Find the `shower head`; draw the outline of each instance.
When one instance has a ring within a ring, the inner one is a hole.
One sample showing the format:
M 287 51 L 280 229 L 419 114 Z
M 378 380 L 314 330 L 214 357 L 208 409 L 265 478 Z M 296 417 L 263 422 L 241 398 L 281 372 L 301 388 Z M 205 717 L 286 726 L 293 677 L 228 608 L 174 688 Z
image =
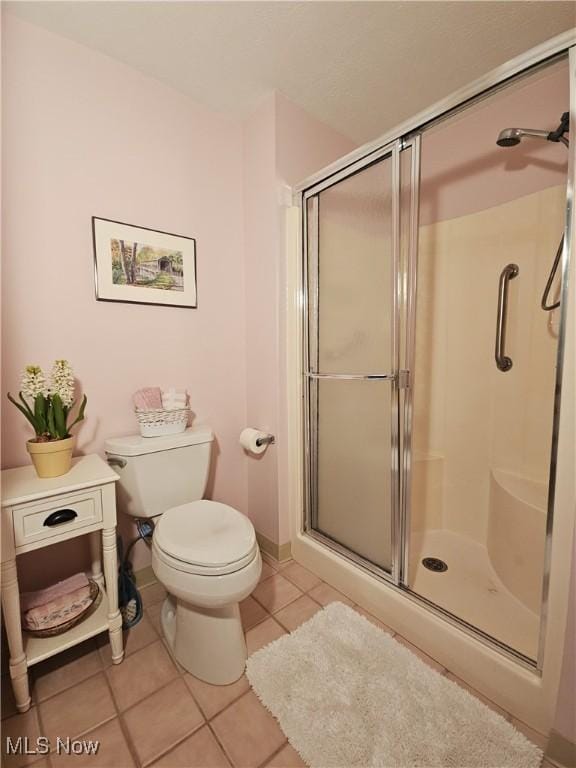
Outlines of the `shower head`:
M 518 145 L 524 137 L 545 139 L 552 142 L 560 142 L 569 147 L 568 139 L 563 135 L 569 131 L 569 113 L 567 112 L 562 115 L 559 126 L 556 130 L 551 132 L 542 130 L 519 128 L 506 128 L 499 133 L 496 144 L 502 147 L 509 147 Z
M 532 129 L 512 128 L 508 128 L 501 131 L 496 142 L 498 146 L 506 147 L 515 146 L 519 144 L 523 138 L 528 137 L 548 139 L 549 132 Z
M 520 143 L 521 139 L 518 133 L 519 133 L 518 129 L 513 128 L 509 128 L 501 131 L 499 135 L 496 143 L 500 146 L 505 147 L 514 146 Z

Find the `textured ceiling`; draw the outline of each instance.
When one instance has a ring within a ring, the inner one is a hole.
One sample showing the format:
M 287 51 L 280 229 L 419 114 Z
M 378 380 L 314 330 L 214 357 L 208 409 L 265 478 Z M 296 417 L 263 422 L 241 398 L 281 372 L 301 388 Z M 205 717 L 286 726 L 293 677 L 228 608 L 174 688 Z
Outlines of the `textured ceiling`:
M 232 116 L 245 116 L 272 89 L 276 89 L 337 130 L 362 144 L 503 62 L 541 42 L 576 25 L 576 3 L 551 0 L 527 2 L 83 2 L 47 2 L 2 3 L 9 12 L 122 61 L 184 93 L 196 101 Z

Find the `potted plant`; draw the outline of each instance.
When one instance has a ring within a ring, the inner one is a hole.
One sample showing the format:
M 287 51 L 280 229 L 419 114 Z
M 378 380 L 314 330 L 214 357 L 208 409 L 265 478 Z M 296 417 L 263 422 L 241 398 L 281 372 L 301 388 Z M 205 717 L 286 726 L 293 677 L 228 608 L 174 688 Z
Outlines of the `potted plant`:
M 53 365 L 49 382 L 47 382 L 42 369 L 35 365 L 26 366 L 22 376 L 22 385 L 18 401 L 8 393 L 8 398 L 24 415 L 34 429 L 36 437 L 27 441 L 27 449 L 30 454 L 38 476 L 43 478 L 56 477 L 67 473 L 70 469 L 75 438 L 70 433 L 71 428 L 83 419 L 87 401 L 86 394 L 82 400 L 76 418 L 68 425 L 71 412 L 74 407 L 74 374 L 67 360 L 56 360 Z

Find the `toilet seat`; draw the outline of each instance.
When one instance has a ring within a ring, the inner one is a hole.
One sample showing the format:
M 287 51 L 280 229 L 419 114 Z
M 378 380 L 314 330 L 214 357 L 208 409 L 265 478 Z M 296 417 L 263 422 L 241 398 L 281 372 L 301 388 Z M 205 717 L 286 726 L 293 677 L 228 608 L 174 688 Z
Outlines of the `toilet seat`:
M 171 567 L 184 572 L 208 576 L 232 573 L 243 568 L 253 560 L 258 550 L 254 528 L 250 520 L 237 510 L 222 503 L 205 500 L 192 502 L 169 509 L 161 517 L 154 532 L 153 546 L 159 559 Z

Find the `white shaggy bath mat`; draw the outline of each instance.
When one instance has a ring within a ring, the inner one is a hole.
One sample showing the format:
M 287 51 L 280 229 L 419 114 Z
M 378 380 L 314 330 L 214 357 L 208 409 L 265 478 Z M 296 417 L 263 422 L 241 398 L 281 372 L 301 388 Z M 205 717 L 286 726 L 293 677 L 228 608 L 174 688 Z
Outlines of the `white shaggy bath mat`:
M 282 637 L 253 654 L 247 661 L 247 676 L 258 697 L 277 719 L 290 742 L 309 766 L 319 768 L 538 768 L 543 754 L 508 722 L 460 687 L 429 667 L 407 649 L 352 609 L 340 603 L 332 603 L 291 634 Z

